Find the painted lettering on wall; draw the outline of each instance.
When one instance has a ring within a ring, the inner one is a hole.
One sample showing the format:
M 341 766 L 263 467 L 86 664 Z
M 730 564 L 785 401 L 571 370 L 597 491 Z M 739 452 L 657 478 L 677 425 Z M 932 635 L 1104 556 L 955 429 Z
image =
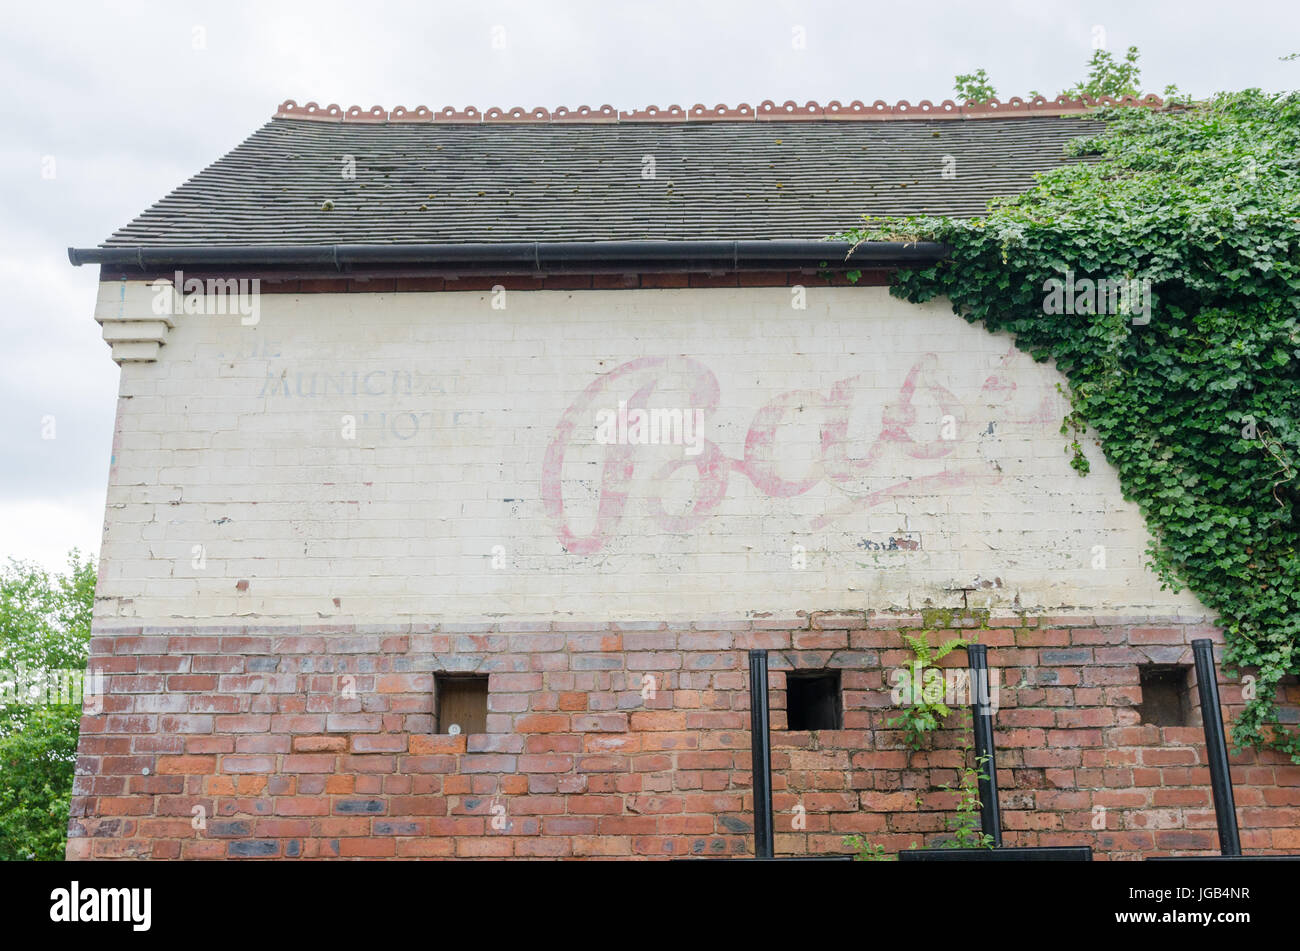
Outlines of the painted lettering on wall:
M 656 524 L 667 533 L 691 532 L 708 519 L 725 499 L 733 473 L 746 479 L 766 497 L 783 500 L 799 496 L 824 483 L 837 490 L 838 501 L 809 522 L 814 531 L 896 496 L 920 494 L 962 486 L 997 484 L 1002 473 L 992 462 L 953 466 L 948 459 L 963 443 L 993 433 L 994 423 L 974 425 L 975 416 L 942 382 L 937 355 L 927 352 L 913 363 L 895 396 L 882 409 L 880 431 L 864 444 L 849 437 L 851 417 L 867 381 L 862 374 L 835 381 L 827 395 L 817 390 L 791 390 L 775 396 L 757 411 L 745 436 L 742 459 L 728 457 L 712 440 L 702 439 L 699 452 L 656 459 L 637 444 L 604 444 L 595 491 L 594 525 L 585 535 L 574 528 L 566 506 L 566 461 L 594 420 L 597 409 L 625 399 L 628 409 L 647 409 L 657 393 L 671 392 L 676 405 L 688 406 L 708 419 L 718 411 L 721 388 L 710 368 L 688 356 L 646 357 L 627 362 L 596 378 L 568 407 L 555 428 L 542 465 L 542 496 L 545 510 L 564 549 L 575 554 L 599 553 L 617 532 L 641 465 L 647 504 Z M 791 426 L 807 426 L 811 418 L 819 428 L 819 451 L 802 472 L 790 473 L 781 437 Z M 668 482 L 682 469 L 693 470 L 693 498 L 685 511 L 669 511 L 663 502 Z M 978 401 L 983 408 L 1006 406 L 1017 387 L 1001 370 L 985 379 Z M 1001 425 L 1042 424 L 1052 419 L 1052 398 L 1044 393 L 1033 411 L 1021 418 L 1001 416 Z M 916 405 L 920 394 L 933 409 L 922 417 Z M 1015 359 L 1014 350 L 1003 358 L 1002 371 Z
M 257 396 L 296 399 L 312 399 L 338 397 L 391 397 L 395 402 L 400 397 L 447 395 L 446 376 L 410 368 L 341 369 L 328 371 L 296 369 L 272 364 L 266 368 Z

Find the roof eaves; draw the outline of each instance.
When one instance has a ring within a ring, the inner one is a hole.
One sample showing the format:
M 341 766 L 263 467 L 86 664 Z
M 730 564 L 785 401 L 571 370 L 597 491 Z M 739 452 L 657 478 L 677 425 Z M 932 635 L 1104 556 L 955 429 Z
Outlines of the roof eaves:
M 947 255 L 948 247 L 932 242 L 858 242 L 814 240 L 651 240 L 643 241 L 531 242 L 505 243 L 242 246 L 107 247 L 67 249 L 72 265 L 97 264 L 151 271 L 176 267 L 295 267 L 343 270 L 355 266 L 397 265 L 454 268 L 487 272 L 575 273 L 594 266 L 639 270 L 728 270 L 818 268 L 840 270 L 860 265 L 913 266 L 934 263 Z

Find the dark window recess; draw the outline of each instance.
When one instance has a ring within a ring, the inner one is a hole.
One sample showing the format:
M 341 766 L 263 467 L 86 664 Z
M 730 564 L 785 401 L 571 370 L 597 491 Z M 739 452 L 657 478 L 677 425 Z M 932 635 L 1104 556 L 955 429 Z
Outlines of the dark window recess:
M 1162 726 L 1189 726 L 1191 709 L 1190 694 L 1190 667 L 1173 665 L 1144 665 L 1139 667 L 1140 682 L 1142 697 L 1139 712 L 1142 724 Z
M 842 729 L 841 675 L 839 670 L 820 670 L 816 671 L 791 671 L 786 674 L 787 692 L 787 728 L 791 731 L 802 731 L 828 729 Z
M 436 732 L 442 734 L 477 734 L 486 733 L 488 678 L 483 676 L 435 675 Z

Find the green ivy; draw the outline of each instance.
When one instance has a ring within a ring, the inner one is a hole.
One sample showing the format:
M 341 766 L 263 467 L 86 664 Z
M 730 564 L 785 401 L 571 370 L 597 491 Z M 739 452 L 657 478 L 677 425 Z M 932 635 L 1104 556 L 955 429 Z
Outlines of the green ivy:
M 1300 94 L 1224 93 L 1188 109 L 1104 109 L 1104 131 L 1073 143 L 1069 151 L 1083 159 L 1048 172 L 1024 195 L 992 203 L 986 218 L 966 220 L 939 218 L 873 219 L 845 237 L 855 240 L 935 239 L 951 246 L 951 255 L 935 266 L 899 271 L 892 293 L 915 303 L 946 295 L 957 313 L 994 331 L 1010 331 L 1019 347 L 1041 362 L 1052 358 L 1069 381 L 1072 410 L 1064 425 L 1075 437 L 1087 426 L 1151 530 L 1150 564 L 1167 588 L 1190 587 L 1226 629 L 1228 669 L 1259 668 L 1255 692 L 1232 729 L 1236 747 L 1278 748 L 1300 763 L 1300 734 L 1279 721 L 1276 701 L 1279 679 L 1300 670 L 1300 421 Z M 1137 301 L 1049 314 L 1050 279 L 1064 280 L 1067 268 L 1076 278 L 1150 282 L 1149 315 L 1139 319 Z M 1087 471 L 1078 439 L 1072 449 L 1081 476 Z

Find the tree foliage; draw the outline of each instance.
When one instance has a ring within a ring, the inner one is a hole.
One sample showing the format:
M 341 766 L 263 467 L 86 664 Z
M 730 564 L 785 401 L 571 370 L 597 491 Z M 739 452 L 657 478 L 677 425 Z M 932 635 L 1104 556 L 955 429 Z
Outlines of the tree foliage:
M 933 267 L 900 271 L 892 293 L 917 303 L 943 294 L 966 320 L 1015 335 L 1016 345 L 1040 361 L 1052 359 L 1069 380 L 1075 427 L 1090 427 L 1129 499 L 1137 504 L 1152 534 L 1149 563 L 1168 587 L 1190 586 L 1225 628 L 1227 669 L 1258 668 L 1256 692 L 1233 727 L 1235 745 L 1278 748 L 1300 762 L 1300 735 L 1277 719 L 1276 694 L 1281 677 L 1300 671 L 1300 309 L 1300 94 L 1219 93 L 1195 108 L 1159 111 L 1139 107 L 1102 110 L 1103 132 L 1075 142 L 1070 150 L 1082 159 L 1041 175 L 1030 192 L 993 203 L 985 218 L 966 220 L 939 218 L 869 219 L 852 239 L 928 239 L 947 243 L 952 255 Z M 1150 322 L 1140 323 L 1122 307 L 1072 315 L 1046 313 L 1046 290 L 1069 269 L 1082 278 L 1151 282 Z
M 997 93 L 983 68 L 979 68 L 974 73 L 957 75 L 954 80 L 954 90 L 959 102 L 972 101 L 983 102 L 995 98 Z
M 1116 60 L 1110 52 L 1104 49 L 1096 49 L 1088 65 L 1088 78 L 1062 91 L 1062 95 L 1074 98 L 1089 96 L 1096 98 L 1107 96 L 1118 98 L 1125 96 L 1138 96 L 1140 92 L 1140 69 L 1138 62 L 1140 55 L 1137 46 L 1129 46 L 1123 61 Z
M 1129 46 L 1123 60 L 1118 60 L 1106 49 L 1096 49 L 1087 65 L 1087 77 L 1074 85 L 1062 90 L 1059 95 L 1071 98 L 1079 98 L 1084 96 L 1121 98 L 1125 96 L 1139 96 L 1141 83 L 1140 52 L 1136 46 Z M 973 73 L 956 76 L 954 89 L 960 101 L 972 100 L 985 101 L 997 96 L 996 90 L 984 69 L 980 68 Z M 1180 101 L 1185 98 L 1174 84 L 1165 87 L 1165 98 Z M 1040 95 L 1036 89 L 1027 93 L 1031 99 Z
M 10 685 L 0 706 L 0 860 L 63 858 L 81 712 L 81 704 L 32 702 L 31 698 L 13 697 L 20 671 L 29 678 L 60 670 L 83 670 L 86 665 L 95 578 L 94 565 L 73 551 L 66 572 L 52 574 L 35 565 L 11 560 L 0 572 L 0 685 Z

